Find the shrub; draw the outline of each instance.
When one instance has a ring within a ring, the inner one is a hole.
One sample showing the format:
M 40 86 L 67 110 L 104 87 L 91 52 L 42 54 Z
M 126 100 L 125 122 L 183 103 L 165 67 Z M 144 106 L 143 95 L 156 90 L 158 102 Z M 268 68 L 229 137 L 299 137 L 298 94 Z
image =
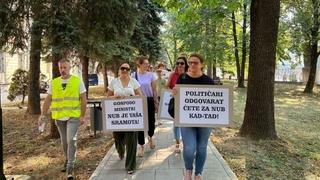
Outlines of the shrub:
M 17 69 L 14 73 L 11 79 L 10 87 L 9 88 L 9 92 L 7 98 L 11 101 L 13 101 L 17 96 L 22 95 L 22 102 L 20 103 L 24 104 L 24 99 L 28 92 L 28 71 L 23 70 L 21 69 Z

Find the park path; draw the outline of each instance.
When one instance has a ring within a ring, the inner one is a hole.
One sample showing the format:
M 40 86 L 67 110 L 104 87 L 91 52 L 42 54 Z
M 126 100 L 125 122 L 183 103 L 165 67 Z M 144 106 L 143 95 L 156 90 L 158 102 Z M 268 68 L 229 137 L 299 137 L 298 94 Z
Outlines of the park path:
M 173 124 L 172 121 L 168 121 L 162 120 L 162 125 L 157 126 L 155 134 L 156 150 L 150 150 L 147 144 L 144 157 L 137 157 L 137 169 L 134 174 L 128 175 L 124 167 L 125 160 L 120 160 L 114 145 L 111 148 L 104 158 L 100 163 L 90 178 L 90 180 L 129 180 L 133 179 L 138 180 L 179 180 L 183 178 L 184 164 L 182 154 L 178 154 L 174 153 L 174 144 L 172 128 Z M 209 142 L 207 156 L 207 160 L 204 168 L 203 177 L 204 180 L 232 180 L 237 179 L 236 175 L 232 171 L 226 162 L 222 157 L 210 140 Z

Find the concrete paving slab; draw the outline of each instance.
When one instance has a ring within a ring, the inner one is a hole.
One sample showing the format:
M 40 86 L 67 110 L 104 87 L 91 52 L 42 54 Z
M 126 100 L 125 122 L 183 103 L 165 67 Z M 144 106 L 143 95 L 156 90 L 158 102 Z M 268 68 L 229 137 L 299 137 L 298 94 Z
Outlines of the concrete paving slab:
M 161 120 L 162 124 L 156 128 L 155 139 L 156 147 L 154 150 L 150 149 L 146 143 L 144 157 L 137 157 L 137 169 L 134 174 L 128 175 L 124 166 L 125 160 L 120 161 L 114 145 L 112 147 L 98 166 L 90 178 L 90 180 L 179 180 L 183 178 L 184 165 L 183 156 L 174 152 L 175 149 L 173 137 L 173 129 L 172 131 L 173 122 L 171 121 Z M 236 175 L 232 171 L 226 162 L 214 146 L 210 140 L 208 146 L 207 158 L 203 173 L 203 180 L 233 180 L 237 179 Z

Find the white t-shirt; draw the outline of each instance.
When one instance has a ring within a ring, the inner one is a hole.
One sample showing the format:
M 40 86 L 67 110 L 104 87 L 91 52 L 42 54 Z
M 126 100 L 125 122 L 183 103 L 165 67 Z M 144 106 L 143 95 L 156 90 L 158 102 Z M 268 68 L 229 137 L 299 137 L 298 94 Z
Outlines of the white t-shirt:
M 85 93 L 86 91 L 86 89 L 83 81 L 81 77 L 80 79 L 80 83 L 79 90 L 80 94 Z M 68 79 L 61 79 L 62 81 L 62 86 L 66 86 L 71 77 Z M 49 86 L 48 93 L 48 94 L 52 95 L 52 81 Z
M 108 87 L 108 89 L 114 92 L 114 95 L 123 96 L 134 96 L 135 94 L 134 90 L 138 89 L 140 86 L 136 79 L 130 78 L 129 82 L 127 87 L 123 87 L 123 86 L 120 79 L 118 78 L 116 78 L 112 80 Z

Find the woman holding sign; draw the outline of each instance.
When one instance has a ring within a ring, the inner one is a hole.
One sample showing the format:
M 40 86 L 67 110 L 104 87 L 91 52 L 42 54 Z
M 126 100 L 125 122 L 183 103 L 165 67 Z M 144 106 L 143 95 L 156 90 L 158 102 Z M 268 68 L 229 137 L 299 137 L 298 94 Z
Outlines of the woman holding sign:
M 120 65 L 119 72 L 119 77 L 112 80 L 108 88 L 107 97 L 113 97 L 120 98 L 128 96 L 136 96 L 134 95 L 140 96 L 141 92 L 139 83 L 133 78 L 130 77 L 130 66 L 127 62 Z M 125 149 L 126 151 L 126 158 L 125 167 L 129 173 L 127 174 L 132 174 L 136 168 L 136 163 L 137 141 L 137 132 L 114 132 L 113 134 L 115 141 L 115 146 L 119 155 L 119 158 L 122 160 L 124 157 Z
M 156 89 L 156 78 L 152 72 L 148 72 L 149 66 L 150 66 L 148 58 L 143 56 L 141 56 L 137 58 L 137 62 L 138 68 L 137 72 L 133 73 L 132 76 L 134 78 L 138 81 L 141 87 L 142 94 L 147 97 L 148 115 L 148 124 L 149 128 L 148 133 L 149 137 L 148 137 L 150 149 L 154 149 L 155 148 L 155 144 L 153 138 L 155 127 L 155 112 L 158 108 L 159 103 L 158 100 Z M 140 145 L 138 153 L 138 156 L 142 157 L 144 154 L 144 147 L 145 141 L 144 132 L 142 131 L 138 133 L 138 144 Z
M 174 88 L 177 81 L 180 75 L 183 74 L 188 71 L 188 68 L 187 61 L 186 57 L 180 56 L 182 57 L 178 57 L 175 67 L 174 72 L 170 73 L 166 86 L 168 88 L 172 89 Z M 176 141 L 175 150 L 176 153 L 180 153 L 181 152 L 180 147 L 181 132 L 180 127 L 174 127 L 173 129 L 175 141 Z
M 183 144 L 184 144 L 183 149 L 183 156 L 185 164 L 185 168 L 186 170 L 184 176 L 184 180 L 191 180 L 192 176 L 193 167 L 193 163 L 195 160 L 195 180 L 202 180 L 201 176 L 206 159 L 207 151 L 208 140 L 212 129 L 203 127 L 181 127 L 181 132 Z M 214 84 L 213 80 L 202 72 L 202 68 L 204 67 L 204 60 L 201 55 L 193 53 L 189 56 L 188 61 L 189 68 L 187 73 L 180 75 L 178 79 L 176 84 L 182 84 L 203 85 L 207 85 Z M 178 93 L 174 89 L 173 94 Z

